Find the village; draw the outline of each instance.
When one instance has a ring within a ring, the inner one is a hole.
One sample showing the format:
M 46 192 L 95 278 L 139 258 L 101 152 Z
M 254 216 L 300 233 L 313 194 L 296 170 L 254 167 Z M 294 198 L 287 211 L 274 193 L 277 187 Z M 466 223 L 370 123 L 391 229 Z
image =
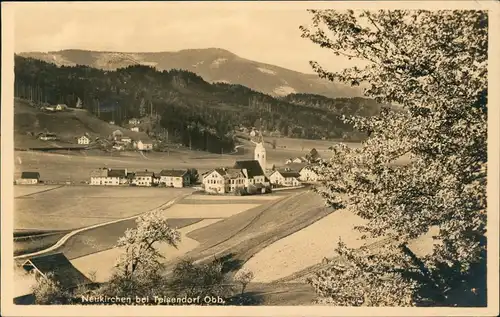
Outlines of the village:
M 307 184 L 319 182 L 319 177 L 312 167 L 313 159 L 304 157 L 286 160 L 283 166 L 268 168 L 266 151 L 262 137 L 255 147 L 253 160 L 238 160 L 231 166 L 224 166 L 199 173 L 196 168 L 186 169 L 164 169 L 160 171 L 153 171 L 149 169 L 131 171 L 127 169 L 103 167 L 89 171 L 89 179 L 86 184 L 92 186 L 131 186 L 176 188 L 193 187 L 209 194 L 230 194 L 241 195 L 266 194 L 277 188 L 297 187 Z M 43 179 L 39 172 L 29 171 L 22 171 L 20 179 L 16 180 L 15 185 L 35 185 L 50 181 Z M 144 153 L 151 151 L 153 147 L 152 143 L 146 143 L 140 140 L 135 143 L 135 149 Z M 130 143 L 132 139 L 123 136 L 116 130 L 112 137 L 117 144 Z M 84 136 L 79 139 L 79 144 L 88 144 L 88 138 Z M 312 152 L 317 154 L 314 148 Z

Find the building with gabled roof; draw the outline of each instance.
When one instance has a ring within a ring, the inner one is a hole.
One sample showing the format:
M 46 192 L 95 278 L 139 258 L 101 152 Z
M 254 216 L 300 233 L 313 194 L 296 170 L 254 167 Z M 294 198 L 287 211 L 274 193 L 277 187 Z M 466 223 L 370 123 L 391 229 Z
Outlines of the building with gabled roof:
M 262 168 L 258 160 L 245 160 L 243 161 L 236 161 L 233 167 L 234 168 L 239 169 L 243 169 L 247 170 L 247 177 L 252 178 L 261 176 L 265 176 L 264 170 Z
M 299 186 L 301 183 L 299 179 L 300 177 L 300 173 L 296 171 L 291 171 L 275 170 L 269 177 L 271 183 L 275 186 L 283 186 L 288 187 Z
M 61 253 L 52 254 L 44 255 L 31 258 L 25 261 L 21 266 L 25 271 L 32 274 L 37 278 L 50 278 L 55 281 L 58 282 L 61 287 L 66 290 L 73 289 L 81 285 L 89 285 L 93 282 L 72 265 L 72 263 Z
M 304 167 L 299 171 L 300 175 L 300 179 L 302 182 L 309 183 L 315 183 L 320 181 L 324 178 L 310 165 L 307 165 Z
M 270 181 L 266 176 L 259 162 L 255 160 L 250 160 L 246 161 L 236 161 L 233 167 L 229 168 L 219 168 L 212 170 L 208 173 L 204 173 L 202 182 L 206 192 L 213 193 L 225 193 L 232 192 L 241 188 L 247 190 L 247 192 L 260 191 L 258 184 L 261 184 L 260 188 L 265 188 L 270 186 Z
M 151 151 L 153 148 L 153 141 L 149 139 L 141 139 L 136 142 L 134 142 L 134 146 L 140 151 Z
M 202 183 L 206 192 L 220 194 L 232 192 L 239 188 L 245 188 L 246 179 L 246 175 L 241 169 L 237 168 L 217 168 L 204 175 Z
M 30 185 L 34 185 L 39 183 L 40 181 L 40 173 L 38 172 L 32 172 L 26 171 L 28 172 L 22 172 L 21 174 L 21 178 L 16 181 L 16 184 Z
M 90 138 L 85 135 L 82 136 L 77 139 L 77 143 L 83 145 L 88 145 L 90 142 Z
M 158 181 L 156 176 L 155 173 L 147 170 L 143 171 L 136 171 L 134 177 L 132 181 L 132 184 L 136 186 L 143 186 L 150 187 L 156 185 Z
M 162 170 L 159 175 L 159 184 L 168 187 L 182 188 L 190 185 L 190 176 L 187 170 L 178 170 L 173 169 L 169 170 Z
M 114 186 L 126 184 L 128 183 L 127 174 L 127 169 L 118 169 L 100 168 L 91 171 L 90 176 L 91 180 L 90 181 L 90 185 L 97 185 Z

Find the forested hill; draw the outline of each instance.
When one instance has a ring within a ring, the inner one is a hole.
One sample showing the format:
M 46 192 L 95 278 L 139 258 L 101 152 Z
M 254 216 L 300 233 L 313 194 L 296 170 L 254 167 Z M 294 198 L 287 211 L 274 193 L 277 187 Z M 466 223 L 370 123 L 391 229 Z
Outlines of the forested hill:
M 312 108 L 308 105 L 298 105 L 257 92 L 243 86 L 219 83 L 210 84 L 194 73 L 181 70 L 158 71 L 148 66 L 131 66 L 113 71 L 107 71 L 84 66 L 62 67 L 34 59 L 15 56 L 15 96 L 32 100 L 36 103 L 64 103 L 73 108 L 79 98 L 82 102 L 83 107 L 103 120 L 113 120 L 118 124 L 126 123 L 129 119 L 153 114 L 153 117 L 161 118 L 158 123 L 185 144 L 191 143 L 193 147 L 211 151 L 233 146 L 232 133 L 237 126 L 252 127 L 257 121 L 264 130 L 281 132 L 285 136 L 305 138 L 319 138 L 323 137 L 338 138 L 346 135 L 359 137 L 351 128 L 340 121 L 339 114 L 322 108 Z M 351 99 L 355 104 L 358 99 Z
M 333 99 L 321 95 L 311 94 L 290 94 L 282 98 L 283 101 L 299 105 L 306 106 L 317 109 L 327 110 L 336 114 L 350 116 L 371 116 L 376 115 L 380 112 L 382 105 L 371 99 L 359 97 L 349 98 L 337 98 Z M 397 111 L 399 108 L 395 106 L 383 104 L 383 106 Z

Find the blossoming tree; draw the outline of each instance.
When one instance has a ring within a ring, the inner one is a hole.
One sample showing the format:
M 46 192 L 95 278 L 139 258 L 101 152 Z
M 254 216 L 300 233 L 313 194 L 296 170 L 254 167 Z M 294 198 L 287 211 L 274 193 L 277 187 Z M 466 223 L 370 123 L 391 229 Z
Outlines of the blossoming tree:
M 353 85 L 362 85 L 366 96 L 374 98 L 382 103 L 400 106 L 400 111 L 385 109 L 378 116 L 367 118 L 344 118 L 369 136 L 360 148 L 350 148 L 342 144 L 334 145 L 331 159 L 322 161 L 317 168 L 326 181 L 315 189 L 333 207 L 347 209 L 368 220 L 367 225 L 357 228 L 370 237 L 387 237 L 396 243 L 388 243 L 382 252 L 369 252 L 365 249 L 351 250 L 341 243 L 337 251 L 344 261 L 328 266 L 310 280 L 318 293 L 320 302 L 339 305 L 400 306 L 420 305 L 427 301 L 434 305 L 448 303 L 454 291 L 466 287 L 466 292 L 477 292 L 471 287 L 484 264 L 486 253 L 486 206 L 488 17 L 485 11 L 462 10 L 446 11 L 406 10 L 353 11 L 310 10 L 313 22 L 308 26 L 301 26 L 302 36 L 338 55 L 364 62 L 362 66 L 352 67 L 339 72 L 329 72 L 316 62 L 310 63 L 320 77 Z M 438 227 L 437 243 L 429 255 L 418 258 L 408 247 L 408 242 L 426 233 L 432 227 Z

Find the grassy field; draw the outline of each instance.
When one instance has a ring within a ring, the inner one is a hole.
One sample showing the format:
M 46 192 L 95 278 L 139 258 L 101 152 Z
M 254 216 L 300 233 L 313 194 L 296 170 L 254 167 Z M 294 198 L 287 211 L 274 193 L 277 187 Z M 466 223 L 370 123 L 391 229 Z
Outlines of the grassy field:
M 77 186 L 63 186 L 63 187 L 40 193 L 36 193 L 29 196 L 17 197 L 14 201 L 14 229 L 65 230 L 74 229 L 137 215 L 160 206 L 179 196 L 190 193 L 191 189 L 144 188 L 124 187 Z
M 62 246 L 56 250 L 55 249 L 52 253 L 62 252 L 68 259 L 73 259 L 110 249 L 114 247 L 118 239 L 123 236 L 126 230 L 136 228 L 136 219 L 130 219 L 123 221 L 92 229 L 81 232 L 73 236 Z M 177 219 L 168 219 L 169 223 L 172 227 L 181 228 L 194 224 L 202 220 L 203 219 L 189 218 Z
M 334 256 L 334 249 L 339 238 L 350 247 L 355 248 L 375 242 L 371 240 L 361 240 L 362 233 L 353 228 L 366 223 L 363 219 L 345 210 L 340 210 L 332 213 L 320 220 L 307 227 L 288 236 L 270 245 L 253 256 L 244 266 L 255 273 L 255 282 L 271 282 L 287 276 L 321 262 L 323 258 L 328 257 L 329 258 Z M 274 262 L 272 266 L 267 265 L 270 261 Z
M 296 191 L 280 200 L 268 202 L 259 207 L 251 209 L 212 225 L 189 233 L 189 237 L 200 242 L 200 246 L 185 256 L 196 259 L 203 259 L 222 254 L 231 254 L 235 261 L 243 263 L 267 245 L 307 226 L 328 214 L 330 210 L 324 207 L 322 202 L 316 194 L 304 191 Z
M 53 245 L 63 237 L 68 231 L 60 231 L 58 232 L 46 233 L 27 236 L 15 237 L 14 242 L 14 256 L 30 253 L 36 252 L 47 248 Z

